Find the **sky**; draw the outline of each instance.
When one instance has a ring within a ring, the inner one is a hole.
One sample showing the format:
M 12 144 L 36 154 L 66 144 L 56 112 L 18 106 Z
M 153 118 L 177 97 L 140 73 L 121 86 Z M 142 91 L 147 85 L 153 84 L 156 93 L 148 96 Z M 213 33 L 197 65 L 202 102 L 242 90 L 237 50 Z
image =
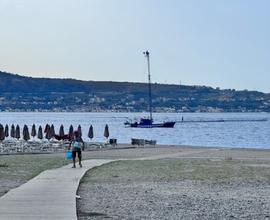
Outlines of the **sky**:
M 223 89 L 254 90 L 270 93 L 270 0 L 265 0 L 0 0 L 0 70 L 35 77 L 72 78 L 85 80 L 147 82 L 147 64 L 142 52 L 149 49 L 150 53 L 152 82 L 173 84 L 194 85 L 204 85 Z

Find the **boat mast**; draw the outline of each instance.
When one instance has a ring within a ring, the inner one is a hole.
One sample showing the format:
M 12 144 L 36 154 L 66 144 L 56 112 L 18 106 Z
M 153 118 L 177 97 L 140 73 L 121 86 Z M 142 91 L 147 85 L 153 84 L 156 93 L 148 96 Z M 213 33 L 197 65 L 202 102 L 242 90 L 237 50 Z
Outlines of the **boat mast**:
M 148 75 L 148 81 L 149 97 L 149 109 L 150 115 L 151 125 L 152 123 L 152 100 L 151 87 L 151 83 L 150 68 L 150 54 L 148 50 L 144 52 L 143 52 L 145 56 L 147 59 Z

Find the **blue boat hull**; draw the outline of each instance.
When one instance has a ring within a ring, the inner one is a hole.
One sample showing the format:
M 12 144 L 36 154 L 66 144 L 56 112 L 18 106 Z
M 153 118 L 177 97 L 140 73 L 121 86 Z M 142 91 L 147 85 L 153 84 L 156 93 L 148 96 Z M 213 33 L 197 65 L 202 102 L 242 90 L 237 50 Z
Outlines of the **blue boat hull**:
M 136 123 L 138 122 L 132 123 L 126 122 L 125 124 L 130 127 L 139 128 L 156 128 L 154 127 L 159 128 L 173 128 L 175 124 L 175 122 L 171 122 L 157 123 L 156 124 L 154 123 L 147 124 L 141 123 Z

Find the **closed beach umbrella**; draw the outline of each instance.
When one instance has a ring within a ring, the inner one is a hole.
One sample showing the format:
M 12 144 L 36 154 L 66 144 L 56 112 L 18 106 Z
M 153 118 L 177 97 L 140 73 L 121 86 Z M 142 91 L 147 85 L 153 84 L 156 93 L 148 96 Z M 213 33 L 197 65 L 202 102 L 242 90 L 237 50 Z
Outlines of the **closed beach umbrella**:
M 45 130 L 47 131 L 45 137 L 45 138 L 49 140 L 50 138 L 51 140 L 51 132 L 50 131 L 51 129 L 49 125 L 47 126 L 46 124 L 47 129 Z
M 18 124 L 16 127 L 15 133 L 15 137 L 16 139 L 20 139 L 20 128 Z
M 30 138 L 28 127 L 27 125 L 24 125 L 23 130 L 23 139 L 26 141 L 28 141 Z
M 43 139 L 43 135 L 42 128 L 43 127 L 39 126 L 38 133 L 38 137 L 39 139 Z
M 9 135 L 9 128 L 7 124 L 5 126 L 5 137 L 8 137 Z
M 0 124 L 0 141 L 3 141 L 5 139 L 5 135 L 4 128 L 2 124 Z
M 52 139 L 55 135 L 55 131 L 53 123 L 50 128 L 50 133 Z
M 44 133 L 47 133 L 50 127 L 49 124 L 46 124 L 44 131 Z
M 88 136 L 91 140 L 94 136 L 93 128 L 92 124 L 89 128 Z
M 34 137 L 37 135 L 36 128 L 35 124 L 32 125 L 31 136 Z
M 77 130 L 78 132 L 79 137 L 82 137 L 82 133 L 81 126 L 79 125 Z
M 11 129 L 10 137 L 11 136 L 13 138 L 15 138 L 15 128 L 14 124 L 12 124 Z
M 59 134 L 60 138 L 63 138 L 64 136 L 64 127 L 65 126 L 61 125 L 59 130 Z
M 105 136 L 108 140 L 109 134 L 109 128 L 107 124 L 106 124 L 104 132 L 104 138 Z
M 69 138 L 72 139 L 73 138 L 73 134 L 74 130 L 72 125 L 70 125 L 69 130 Z

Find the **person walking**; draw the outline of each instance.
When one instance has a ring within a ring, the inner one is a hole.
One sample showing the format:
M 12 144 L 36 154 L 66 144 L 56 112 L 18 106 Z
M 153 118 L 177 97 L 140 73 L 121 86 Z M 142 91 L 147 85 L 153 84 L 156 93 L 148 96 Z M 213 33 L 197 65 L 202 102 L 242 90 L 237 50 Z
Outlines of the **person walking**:
M 75 166 L 76 160 L 76 154 L 77 154 L 79 162 L 79 166 L 82 167 L 81 158 L 82 160 L 82 150 L 84 143 L 78 131 L 75 131 L 74 134 L 73 141 L 72 139 L 71 146 L 72 151 L 73 167 L 71 168 L 76 168 L 76 164 Z

